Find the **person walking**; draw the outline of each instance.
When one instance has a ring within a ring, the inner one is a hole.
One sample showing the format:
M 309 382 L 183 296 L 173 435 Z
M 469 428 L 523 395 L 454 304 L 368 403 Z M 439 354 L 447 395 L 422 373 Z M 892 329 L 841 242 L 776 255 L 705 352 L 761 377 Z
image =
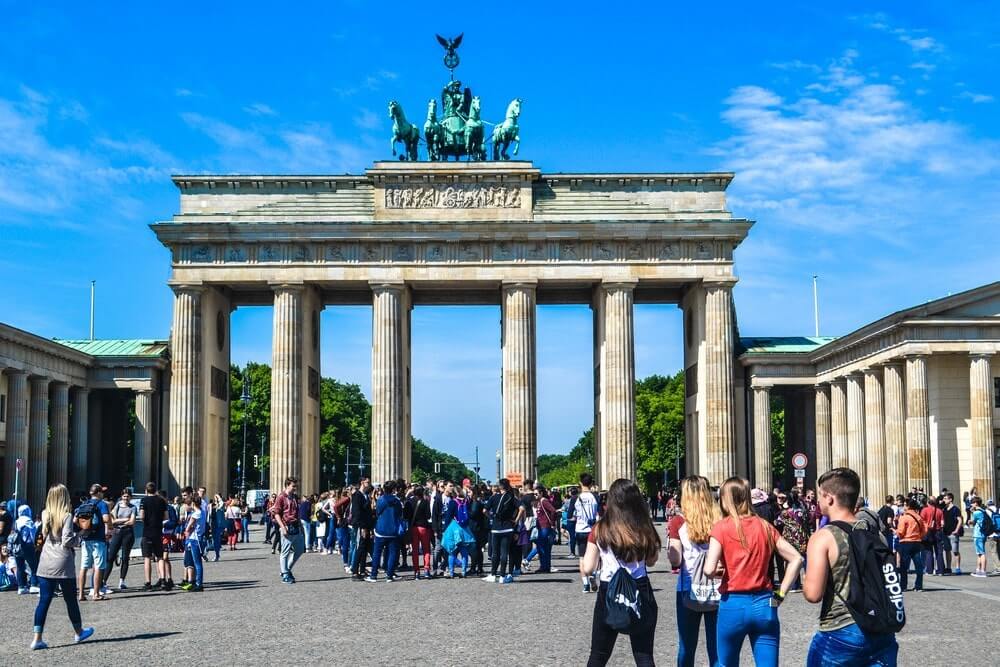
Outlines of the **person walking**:
M 284 490 L 277 496 L 272 508 L 272 520 L 277 524 L 281 542 L 281 554 L 279 560 L 279 568 L 283 583 L 294 584 L 293 568 L 296 561 L 300 558 L 304 551 L 304 542 L 301 523 L 299 518 L 298 479 L 294 477 L 289 477 L 284 480 Z
M 341 489 L 337 498 L 333 505 L 333 512 L 336 523 L 337 540 L 341 554 L 342 562 L 346 573 L 351 574 L 351 530 L 348 519 L 348 515 L 351 502 L 351 495 L 349 489 Z
M 918 592 L 923 590 L 924 561 L 922 554 L 923 548 L 922 541 L 927 531 L 926 526 L 919 513 L 921 504 L 913 497 L 906 500 L 906 509 L 897 521 L 896 533 L 898 537 L 899 573 L 902 589 L 907 590 L 908 570 L 912 561 L 916 575 L 914 591 Z
M 575 531 L 576 523 L 574 511 L 579 492 L 577 488 L 573 487 L 563 503 L 561 512 L 562 518 L 562 524 L 567 534 L 568 538 L 570 557 L 578 557 Z
M 186 575 L 185 582 L 180 585 L 181 589 L 190 592 L 203 592 L 203 575 L 202 542 L 205 532 L 208 509 L 206 501 L 199 495 L 195 494 L 191 498 L 191 507 L 184 530 L 185 564 Z
M 762 667 L 777 666 L 779 657 L 780 627 L 777 610 L 798 575 L 803 560 L 799 552 L 782 537 L 772 524 L 756 515 L 751 508 L 751 490 L 748 481 L 738 477 L 730 477 L 721 487 L 719 493 L 722 516 L 711 531 L 709 548 L 703 571 L 711 576 L 721 571 L 720 602 L 717 623 L 717 639 L 719 663 L 722 667 L 739 666 L 742 643 L 749 636 L 755 664 Z M 785 572 L 778 591 L 774 591 L 769 565 L 776 552 L 786 562 Z
M 806 662 L 807 667 L 822 667 L 838 665 L 876 665 L 884 667 L 895 667 L 897 659 L 898 647 L 894 634 L 866 634 L 856 623 L 846 603 L 853 586 L 861 586 L 851 576 L 849 533 L 843 526 L 848 525 L 854 530 L 862 530 L 866 525 L 864 521 L 856 521 L 854 512 L 860 492 L 860 478 L 856 472 L 848 468 L 836 468 L 823 474 L 817 482 L 819 510 L 830 520 L 810 538 L 807 549 L 808 567 L 805 574 L 803 588 L 804 598 L 811 603 L 822 602 L 819 620 L 819 629 L 815 634 L 810 645 Z
M 589 473 L 581 473 L 580 478 L 581 489 L 577 497 L 573 512 L 576 520 L 575 529 L 575 536 L 577 544 L 582 540 L 585 544 L 589 539 L 589 535 L 599 516 L 600 503 L 591 489 L 594 483 L 593 478 Z M 592 583 L 590 577 L 583 577 L 583 593 L 590 593 L 592 589 Z
M 18 583 L 18 594 L 22 595 L 39 592 L 37 577 L 37 556 L 35 546 L 36 531 L 30 506 L 26 504 L 20 504 L 17 509 L 18 516 L 8 537 L 7 545 L 9 554 L 14 559 L 16 567 L 16 576 Z
M 514 521 L 518 511 L 517 501 L 513 494 L 509 480 L 504 478 L 499 481 L 499 493 L 493 495 L 487 503 L 487 511 L 490 518 L 491 547 L 490 551 L 491 559 L 491 574 L 484 577 L 484 581 L 508 584 L 513 582 L 512 574 L 507 571 L 511 543 L 514 531 Z
M 48 611 L 57 587 L 61 590 L 73 630 L 75 643 L 83 642 L 94 634 L 93 627 L 83 627 L 77 595 L 76 583 L 74 579 L 75 551 L 80 542 L 78 527 L 74 523 L 69 492 L 63 484 L 57 484 L 48 490 L 45 507 L 42 513 L 42 549 L 39 559 L 38 571 L 40 594 L 34 614 L 34 636 L 30 646 L 33 651 L 49 647 L 42 637 Z
M 418 486 L 413 491 L 413 495 L 408 499 L 404 509 L 404 517 L 410 526 L 414 579 L 431 579 L 432 558 L 431 539 L 432 530 L 430 518 L 430 502 L 425 496 L 425 488 Z M 417 557 L 422 553 L 423 563 L 423 574 L 421 574 L 420 562 Z
M 654 665 L 653 649 L 658 610 L 646 569 L 657 562 L 662 543 L 653 523 L 645 498 L 637 485 L 630 480 L 616 479 L 609 488 L 605 513 L 588 533 L 586 550 L 580 562 L 580 575 L 588 581 L 600 568 L 600 582 L 592 621 L 590 653 L 586 667 L 603 667 L 610 660 L 619 632 L 606 623 L 608 585 L 619 570 L 624 568 L 633 579 L 643 603 L 641 610 L 641 626 L 632 630 L 629 636 L 634 661 L 637 666 Z
M 123 591 L 127 589 L 126 581 L 131 553 L 135 540 L 134 526 L 137 518 L 137 510 L 131 503 L 132 499 L 131 490 L 125 489 L 111 511 L 111 515 L 113 535 L 109 547 L 106 568 L 103 575 L 104 581 L 109 581 L 116 559 L 120 556 L 120 578 L 118 589 Z
M 403 507 L 396 493 L 396 482 L 390 479 L 382 487 L 383 493 L 378 499 L 376 506 L 376 517 L 374 529 L 374 546 L 371 573 L 364 581 L 371 583 L 376 583 L 378 576 L 378 571 L 384 552 L 387 551 L 386 570 L 386 581 L 390 583 L 396 581 L 395 571 L 398 555 L 398 530 L 403 514 Z
M 90 489 L 90 497 L 76 509 L 75 515 L 80 531 L 83 547 L 83 552 L 79 577 L 79 594 L 82 602 L 87 576 L 92 568 L 94 572 L 91 601 L 105 601 L 108 590 L 103 587 L 103 573 L 106 568 L 107 558 L 107 540 L 111 524 L 110 511 L 102 496 L 107 487 L 94 483 Z
M 375 521 L 371 498 L 372 486 L 368 477 L 360 480 L 359 487 L 351 497 L 350 511 L 351 539 L 352 558 L 351 563 L 352 580 L 361 581 L 368 576 L 367 563 L 372 531 Z
M 706 580 L 704 566 L 709 546 L 711 530 L 721 517 L 718 506 L 713 497 L 707 477 L 692 476 L 681 480 L 680 512 L 673 515 L 668 524 L 668 554 L 671 565 L 678 570 L 676 593 L 676 611 L 679 643 L 677 661 L 678 667 L 693 667 L 698 644 L 699 626 L 704 619 L 707 652 L 711 666 L 718 663 L 717 639 L 718 599 L 718 588 L 711 579 Z M 692 587 L 696 579 L 698 586 Z
M 230 551 L 236 551 L 241 529 L 241 520 L 242 522 L 241 512 L 237 501 L 230 495 L 225 512 L 227 541 L 227 544 Z

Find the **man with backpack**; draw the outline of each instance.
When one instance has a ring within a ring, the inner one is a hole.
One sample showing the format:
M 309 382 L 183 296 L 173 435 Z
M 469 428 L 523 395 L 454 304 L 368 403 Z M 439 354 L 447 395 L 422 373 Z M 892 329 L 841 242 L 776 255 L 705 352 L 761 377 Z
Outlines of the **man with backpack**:
M 109 590 L 103 587 L 102 574 L 106 568 L 107 554 L 107 541 L 110 535 L 111 522 L 109 509 L 102 497 L 107 488 L 95 483 L 90 488 L 90 497 L 77 508 L 74 514 L 74 519 L 79 531 L 79 536 L 82 540 L 82 557 L 78 585 L 80 599 L 84 600 L 85 583 L 90 569 L 94 569 L 91 600 L 96 601 L 105 600 Z
M 877 529 L 855 520 L 854 511 L 860 491 L 860 477 L 850 468 L 836 468 L 821 476 L 817 484 L 819 509 L 830 521 L 810 538 L 807 549 L 807 561 L 812 564 L 806 571 L 803 589 L 805 599 L 813 603 L 822 601 L 819 630 L 814 636 L 807 657 L 807 666 L 873 664 L 892 666 L 897 664 L 898 647 L 895 636 L 905 622 L 902 590 L 894 563 L 894 556 Z
M 18 517 L 7 538 L 8 554 L 15 559 L 19 594 L 40 593 L 36 574 L 38 562 L 34 544 L 36 531 L 30 507 L 25 503 L 17 507 Z
M 586 544 L 589 538 L 593 527 L 597 520 L 600 510 L 600 503 L 591 489 L 594 483 L 593 477 L 588 473 L 581 473 L 580 478 L 581 490 L 574 505 L 574 514 L 576 519 L 575 532 L 578 540 Z M 589 593 L 593 590 L 591 577 L 582 574 L 583 593 Z
M 976 563 L 976 569 L 971 576 L 979 578 L 983 578 L 987 576 L 986 540 L 996 534 L 995 518 L 984 508 L 982 499 L 977 496 L 970 497 L 971 517 L 970 521 L 973 528 L 973 541 L 977 558 Z

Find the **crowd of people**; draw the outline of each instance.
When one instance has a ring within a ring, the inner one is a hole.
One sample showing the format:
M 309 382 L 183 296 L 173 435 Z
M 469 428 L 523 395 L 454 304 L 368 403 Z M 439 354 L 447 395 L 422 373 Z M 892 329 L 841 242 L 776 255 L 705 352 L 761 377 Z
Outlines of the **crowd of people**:
M 297 479 L 288 477 L 282 490 L 266 499 L 261 519 L 283 583 L 295 584 L 294 564 L 306 552 L 338 557 L 345 570 L 356 582 L 398 581 L 405 571 L 415 580 L 476 577 L 490 583 L 511 584 L 526 573 L 552 573 L 552 544 L 566 539 L 571 556 L 577 556 L 581 591 L 596 594 L 588 665 L 605 665 L 619 633 L 628 633 L 636 665 L 653 664 L 653 642 L 659 611 L 646 570 L 657 562 L 663 545 L 677 578 L 675 598 L 679 665 L 693 665 L 702 626 L 711 664 L 736 665 L 747 639 L 757 665 L 777 665 L 780 645 L 779 607 L 790 592 L 800 591 L 808 602 L 821 602 L 819 628 L 811 644 L 806 664 L 896 664 L 895 633 L 903 623 L 902 591 L 922 591 L 924 575 L 961 575 L 960 542 L 968 530 L 977 556 L 972 576 L 987 577 L 987 551 L 995 551 L 1000 573 L 1000 516 L 992 499 L 984 503 L 975 490 L 963 495 L 961 506 L 947 489 L 933 497 L 916 487 L 907 495 L 887 497 L 882 507 L 869 507 L 860 497 L 860 480 L 854 471 L 840 467 L 821 476 L 815 489 L 758 490 L 736 476 L 715 490 L 704 477 L 687 477 L 675 491 L 644 496 L 634 481 L 616 480 L 606 492 L 598 492 L 589 473 L 563 494 L 530 480 L 515 488 L 504 478 L 494 485 L 442 479 L 416 484 L 394 479 L 377 486 L 363 478 L 358 485 L 311 496 L 299 496 Z M 241 497 L 208 496 L 206 488 L 185 487 L 172 500 L 151 481 L 137 500 L 127 488 L 112 503 L 105 499 L 107 488 L 97 483 L 75 504 L 63 484 L 51 487 L 42 513 L 15 501 L 0 506 L 0 589 L 38 595 L 32 649 L 46 648 L 43 629 L 52 598 L 62 595 L 78 643 L 92 636 L 93 629 L 82 625 L 80 601 L 102 602 L 116 589 L 124 592 L 139 523 L 145 591 L 170 590 L 175 587 L 171 554 L 183 554 L 180 590 L 203 592 L 205 563 L 248 540 L 253 511 Z M 867 576 L 885 576 L 885 591 L 897 590 L 898 618 L 875 630 L 857 609 Z M 652 523 L 658 515 L 666 519 L 665 543 Z M 885 558 L 881 570 L 862 558 Z M 118 567 L 117 589 L 107 585 Z M 916 577 L 908 588 L 911 564 Z

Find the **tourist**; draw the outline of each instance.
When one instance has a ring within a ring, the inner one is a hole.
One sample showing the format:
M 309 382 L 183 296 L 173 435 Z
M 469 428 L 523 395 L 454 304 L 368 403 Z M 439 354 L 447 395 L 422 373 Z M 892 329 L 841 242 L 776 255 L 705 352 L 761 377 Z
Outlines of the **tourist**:
M 279 568 L 283 583 L 294 584 L 293 568 L 295 563 L 304 552 L 304 540 L 299 516 L 299 500 L 297 495 L 298 479 L 294 477 L 289 477 L 284 480 L 284 489 L 277 497 L 271 509 L 273 521 L 277 524 L 281 542 L 281 554 L 279 560 Z
M 619 633 L 605 623 L 607 586 L 619 569 L 625 568 L 634 580 L 643 604 L 640 611 L 641 627 L 633 628 L 629 636 L 633 657 L 636 665 L 654 665 L 653 648 L 658 611 L 646 569 L 656 564 L 662 543 L 650 516 L 647 504 L 638 486 L 630 480 L 617 479 L 609 487 L 605 511 L 600 520 L 587 531 L 587 547 L 580 564 L 580 576 L 587 581 L 600 569 L 600 581 L 592 624 L 590 653 L 587 667 L 603 667 L 609 660 Z M 580 480 L 584 488 L 591 485 Z
M 557 511 L 549 499 L 548 491 L 540 483 L 535 485 L 537 496 L 534 508 L 537 534 L 534 541 L 535 547 L 527 556 L 526 561 L 530 563 L 536 552 L 539 558 L 539 568 L 536 573 L 550 573 L 554 571 L 551 565 L 552 546 L 558 521 Z
M 349 489 L 341 489 L 336 500 L 333 505 L 333 512 L 337 526 L 337 539 L 342 558 L 343 565 L 346 573 L 351 574 L 351 529 L 348 520 L 348 514 L 351 502 L 351 493 Z
M 455 578 L 455 566 L 461 558 L 463 578 L 468 575 L 470 554 L 475 547 L 476 539 L 469 527 L 468 499 L 464 497 L 458 497 L 450 500 L 454 507 L 451 513 L 453 518 L 442 535 L 442 543 L 448 555 L 448 570 L 445 575 L 448 578 Z
M 167 507 L 162 529 L 163 536 L 162 538 L 163 552 L 162 567 L 164 579 L 162 589 L 169 592 L 173 587 L 174 583 L 172 579 L 172 567 L 169 555 L 176 545 L 176 532 L 180 524 L 179 514 L 176 506 L 167 502 L 167 493 L 162 489 L 157 492 Z
M 513 577 L 508 571 L 510 548 L 514 530 L 514 521 L 518 511 L 516 499 L 513 494 L 509 480 L 504 478 L 499 481 L 499 493 L 494 494 L 487 503 L 487 510 L 490 520 L 491 546 L 490 550 L 491 564 L 491 574 L 484 577 L 484 581 L 508 584 L 513 583 Z
M 973 528 L 973 540 L 976 557 L 976 569 L 972 574 L 973 577 L 986 577 L 987 562 L 986 551 L 986 540 L 987 536 L 983 530 L 983 526 L 986 516 L 986 510 L 983 505 L 982 500 L 979 496 L 970 494 L 970 510 L 971 510 L 969 522 Z
M 912 560 L 916 574 L 914 590 L 920 592 L 923 588 L 924 560 L 922 556 L 923 548 L 922 541 L 926 533 L 926 527 L 919 513 L 920 505 L 916 498 L 908 498 L 906 502 L 906 509 L 897 522 L 896 534 L 898 538 L 899 568 L 902 589 L 906 591 L 909 567 Z
M 668 554 L 671 565 L 679 570 L 676 591 L 676 611 L 679 643 L 677 662 L 679 666 L 693 667 L 698 643 L 699 626 L 704 618 L 707 650 L 711 666 L 718 663 L 716 628 L 718 613 L 718 590 L 712 579 L 705 580 L 704 561 L 708 551 L 711 530 L 721 515 L 707 479 L 699 476 L 690 476 L 681 481 L 681 510 L 670 519 L 667 529 L 668 540 Z M 692 592 L 693 578 L 700 583 Z
M 251 510 L 243 498 L 241 497 L 239 501 L 240 516 L 241 522 L 240 526 L 241 532 L 241 537 L 240 542 L 244 543 L 248 543 L 250 538 L 249 537 L 250 526 L 253 519 Z
M 125 489 L 111 511 L 113 535 L 109 546 L 106 569 L 103 574 L 104 581 L 109 581 L 111 572 L 114 566 L 116 558 L 121 554 L 120 577 L 118 589 L 123 591 L 127 589 L 126 581 L 132 549 L 134 545 L 135 537 L 134 527 L 137 516 L 137 511 L 131 503 L 132 498 L 130 490 Z
M 561 508 L 562 528 L 566 531 L 569 545 L 570 556 L 575 557 L 579 555 L 577 551 L 575 525 L 576 523 L 574 511 L 579 492 L 577 488 L 573 486 L 568 496 L 564 501 Z
M 16 565 L 16 578 L 18 582 L 18 593 L 22 595 L 39 592 L 36 572 L 37 568 L 37 555 L 35 549 L 35 538 L 36 532 L 30 506 L 22 504 L 17 507 L 17 518 L 8 537 L 7 545 Z
M 228 547 L 231 552 L 237 549 L 237 544 L 241 529 L 241 521 L 242 521 L 240 509 L 237 502 L 232 495 L 229 496 L 225 513 L 227 541 Z
M 276 532 L 275 525 L 271 517 L 271 508 L 276 498 L 276 494 L 272 492 L 265 501 L 263 512 L 264 512 L 265 532 L 265 543 L 270 544 L 272 543 L 272 531 Z
M 403 514 L 403 507 L 398 497 L 395 493 L 397 483 L 393 480 L 388 480 L 382 487 L 383 494 L 377 500 L 375 513 L 374 536 L 374 544 L 371 573 L 364 581 L 371 583 L 376 583 L 378 576 L 378 570 L 384 553 L 387 552 L 386 567 L 386 581 L 391 583 L 397 580 L 395 574 L 398 552 L 398 530 Z
M 212 548 L 214 552 L 214 563 L 220 560 L 222 540 L 226 530 L 227 521 L 225 517 L 225 503 L 220 494 L 215 494 L 212 501 L 210 509 L 211 514 L 209 524 L 211 528 L 212 536 Z
M 891 548 L 893 547 L 893 533 L 895 522 L 894 497 L 890 496 L 886 496 L 884 505 L 876 512 L 879 520 L 879 530 L 883 537 L 887 545 Z
M 931 576 L 940 576 L 944 574 L 945 565 L 943 528 L 944 524 L 944 513 L 938 506 L 937 498 L 928 497 L 925 506 L 921 509 L 920 514 L 927 530 L 923 541 L 924 553 L 924 571 Z
M 800 501 L 798 489 L 793 488 L 788 494 L 780 493 L 778 497 L 778 505 L 779 511 L 774 525 L 780 532 L 782 537 L 799 552 L 800 556 L 805 556 L 808 541 L 807 526 L 808 518 Z M 777 559 L 779 580 L 783 578 L 786 561 L 779 555 Z M 797 575 L 792 584 L 791 590 L 799 590 L 801 585 Z
M 582 540 L 585 544 L 589 539 L 590 533 L 598 518 L 600 505 L 598 499 L 592 491 L 593 483 L 593 477 L 588 473 L 582 473 L 579 477 L 581 488 L 576 498 L 573 513 L 576 519 L 575 530 L 575 537 L 578 544 Z M 583 593 L 589 593 L 593 590 L 591 578 L 587 576 L 582 576 Z
M 303 495 L 298 505 L 299 519 L 302 531 L 304 535 L 304 548 L 306 552 L 312 551 L 314 543 L 314 525 L 312 519 L 312 511 L 313 503 L 310 496 Z
M 442 539 L 444 531 L 450 523 L 456 506 L 450 502 L 456 493 L 454 483 L 449 480 L 443 480 L 438 483 L 439 492 L 432 506 L 432 523 L 434 527 L 435 539 L 435 550 L 434 567 L 436 576 L 443 576 L 445 569 L 448 555 L 443 546 Z
M 849 534 L 838 523 L 842 522 L 860 528 L 862 524 L 855 521 L 854 510 L 860 493 L 860 477 L 850 468 L 837 468 L 822 474 L 817 483 L 820 510 L 830 519 L 824 529 L 816 532 L 808 542 L 808 559 L 811 565 L 806 571 L 803 589 L 805 600 L 814 603 L 822 601 L 818 630 L 812 639 L 807 658 L 807 667 L 819 667 L 827 665 L 879 665 L 888 667 L 896 664 L 898 646 L 894 634 L 865 633 L 858 627 L 845 601 L 849 597 L 851 587 L 861 584 L 851 578 Z
M 709 548 L 704 567 L 705 573 L 712 576 L 721 570 L 720 603 L 717 626 L 719 664 L 724 666 L 739 665 L 742 643 L 749 635 L 755 664 L 759 666 L 778 665 L 780 626 L 777 609 L 798 576 L 803 556 L 784 539 L 770 523 L 754 514 L 751 508 L 751 490 L 747 481 L 733 476 L 723 484 L 719 492 L 722 518 L 712 529 Z M 786 561 L 785 573 L 775 593 L 769 567 L 775 552 Z
M 190 497 L 191 507 L 183 533 L 184 537 L 185 555 L 184 561 L 185 567 L 185 582 L 180 585 L 181 589 L 190 592 L 203 592 L 202 538 L 204 537 L 208 508 L 200 493 Z
M 157 588 L 162 587 L 165 577 L 163 570 L 164 547 L 163 542 L 163 529 L 167 511 L 167 504 L 164 498 L 158 495 L 155 482 L 149 481 L 145 487 L 146 494 L 140 501 L 138 518 L 143 525 L 140 547 L 144 562 L 144 591 L 153 590 L 152 575 L 154 564 L 158 571 L 159 577 L 156 583 Z
M 39 558 L 38 573 L 40 594 L 34 615 L 34 636 L 30 646 L 33 651 L 49 647 L 43 639 L 43 631 L 49 608 L 57 588 L 61 591 L 74 632 L 74 643 L 83 642 L 94 634 L 93 627 L 83 627 L 77 596 L 76 582 L 74 578 L 75 548 L 79 543 L 79 533 L 73 519 L 69 492 L 64 485 L 58 484 L 49 489 L 42 517 L 41 527 L 43 544 Z M 84 517 L 79 520 L 89 530 L 88 520 Z
M 944 546 L 946 563 L 945 574 L 961 575 L 961 560 L 959 547 L 960 539 L 964 533 L 964 527 L 961 517 L 961 511 L 954 503 L 954 496 L 951 492 L 943 494 L 943 513 L 944 517 L 943 532 L 947 540 Z
M 488 542 L 490 533 L 484 493 L 489 492 L 484 485 L 476 485 L 472 490 L 468 507 L 469 519 L 469 528 L 475 539 L 475 544 L 472 550 L 470 568 L 469 572 L 470 576 L 484 576 L 484 548 Z
M 88 573 L 93 568 L 93 586 L 91 594 L 91 601 L 103 601 L 109 591 L 103 586 L 103 572 L 106 568 L 107 558 L 107 542 L 106 537 L 111 524 L 109 510 L 103 498 L 103 492 L 107 489 L 99 484 L 92 484 L 89 499 L 77 508 L 74 516 L 80 528 L 80 536 L 83 546 L 83 552 L 79 577 L 79 599 L 84 600 L 84 591 Z
M 412 494 L 404 506 L 404 517 L 410 528 L 411 547 L 414 575 L 414 579 L 431 579 L 432 558 L 431 541 L 430 501 L 425 497 L 425 489 L 419 486 L 414 489 Z M 418 554 L 423 556 L 423 575 L 419 565 Z
M 350 509 L 351 543 L 352 554 L 351 565 L 352 581 L 362 581 L 368 574 L 366 566 L 371 542 L 371 532 L 374 528 L 375 520 L 374 513 L 372 509 L 372 486 L 369 478 L 361 478 L 358 488 L 351 497 Z

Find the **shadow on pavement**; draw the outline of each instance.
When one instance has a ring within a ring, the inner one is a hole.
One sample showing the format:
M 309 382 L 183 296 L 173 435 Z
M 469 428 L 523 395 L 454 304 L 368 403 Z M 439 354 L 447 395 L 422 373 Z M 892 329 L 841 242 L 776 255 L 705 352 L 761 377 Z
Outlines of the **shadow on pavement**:
M 136 640 L 142 640 L 157 639 L 182 634 L 181 632 L 175 631 L 169 632 L 141 633 L 130 636 L 100 638 L 86 641 L 85 644 L 92 644 L 111 643 L 126 642 Z M 75 643 L 73 643 L 49 648 L 65 648 L 79 646 Z

